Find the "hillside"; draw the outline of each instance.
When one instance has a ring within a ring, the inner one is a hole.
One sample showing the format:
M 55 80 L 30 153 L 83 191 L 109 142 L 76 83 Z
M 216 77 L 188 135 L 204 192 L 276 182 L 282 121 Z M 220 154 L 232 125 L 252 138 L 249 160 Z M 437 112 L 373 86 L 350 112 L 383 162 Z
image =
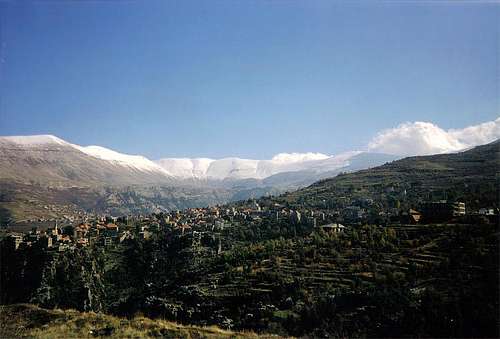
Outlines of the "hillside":
M 4 180 L 55 186 L 115 185 L 150 184 L 174 184 L 212 182 L 219 183 L 223 181 L 236 182 L 247 179 L 258 181 L 283 173 L 300 173 L 304 180 L 312 182 L 323 174 L 334 173 L 342 168 L 348 171 L 377 165 L 396 157 L 385 154 L 351 151 L 332 156 L 317 153 L 281 153 L 268 160 L 243 159 L 232 157 L 217 159 L 201 158 L 197 159 L 179 158 L 168 158 L 152 161 L 143 156 L 124 154 L 99 146 L 80 146 L 51 135 L 35 135 L 31 136 L 20 136 L 0 137 L 0 180 Z M 281 184 L 288 184 L 287 175 L 273 179 Z
M 73 310 L 49 310 L 28 304 L 17 304 L 13 305 L 0 306 L 0 338 L 9 338 L 33 337 L 40 338 L 93 338 L 98 337 L 121 338 L 155 338 L 159 337 L 180 338 L 253 338 L 262 337 L 250 332 L 235 332 L 221 329 L 214 326 L 208 327 L 188 326 L 162 320 L 154 320 L 141 316 L 130 319 L 119 318 L 101 314 L 80 312 Z
M 320 181 L 306 188 L 281 196 L 276 200 L 295 205 L 308 206 L 337 205 L 346 197 L 350 198 L 373 199 L 384 207 L 390 207 L 390 201 L 397 200 L 410 207 L 425 201 L 439 199 L 460 200 L 466 202 L 467 207 L 473 209 L 485 206 L 494 206 L 498 204 L 498 191 L 500 164 L 500 140 L 489 144 L 479 146 L 464 152 L 438 155 L 410 157 L 388 163 L 384 165 L 352 173 L 341 174 L 336 177 Z
M 49 308 L 75 309 L 131 317 L 139 312 L 153 318 L 200 326 L 213 325 L 234 330 L 248 330 L 285 336 L 340 337 L 498 337 L 499 225 L 494 218 L 457 218 L 449 222 L 408 224 L 398 220 L 380 219 L 380 213 L 390 209 L 399 212 L 422 201 L 446 198 L 464 200 L 469 209 L 481 206 L 496 206 L 498 142 L 460 153 L 403 159 L 383 166 L 322 181 L 302 190 L 280 196 L 243 201 L 220 207 L 164 213 L 117 222 L 124 237 L 106 244 L 105 238 L 89 234 L 91 245 L 47 248 L 39 241 L 30 246 L 2 246 L 0 302 L 10 304 L 30 302 Z M 366 211 L 365 215 L 337 230 L 331 226 L 352 206 Z M 144 228 L 150 231 L 149 237 L 145 238 Z M 4 238 L 12 245 L 12 238 Z
M 292 225 L 288 222 L 274 223 L 267 219 L 261 224 L 248 223 L 228 228 L 219 234 L 223 251 L 217 255 L 217 244 L 210 233 L 197 239 L 196 235 L 161 232 L 149 240 L 137 238 L 104 247 L 98 245 L 57 252 L 49 252 L 35 246 L 11 252 L 3 245 L 0 299 L 3 304 L 31 302 L 50 308 L 74 309 L 99 312 L 132 318 L 139 312 L 153 318 L 200 326 L 213 325 L 220 327 L 286 336 L 339 337 L 498 337 L 498 251 L 499 229 L 495 224 L 471 225 L 429 225 L 382 227 L 368 225 L 351 228 L 342 235 L 311 229 L 304 225 Z M 116 330 L 117 326 L 86 319 L 96 317 L 88 312 L 80 321 L 77 316 L 61 324 L 53 322 L 48 328 L 55 332 L 70 333 L 77 329 L 70 326 L 93 324 L 94 329 L 114 328 L 118 337 L 127 335 Z M 16 317 L 8 313 L 4 318 L 36 321 L 45 315 L 27 311 Z M 138 321 L 132 320 L 119 327 L 135 331 Z M 122 324 L 113 318 L 103 317 L 115 324 Z M 46 331 L 42 324 L 36 327 Z
M 151 213 L 218 204 L 272 194 L 278 194 L 288 190 L 304 187 L 320 179 L 337 174 L 341 171 L 350 171 L 377 165 L 394 158 L 385 154 L 350 152 L 331 157 L 314 154 L 281 154 L 270 160 L 254 160 L 233 158 L 219 159 L 164 159 L 158 162 L 154 162 L 142 156 L 123 154 L 98 146 L 79 146 L 51 135 L 0 137 L 0 225 L 26 220 L 49 219 L 81 216 L 87 213 L 102 213 L 115 215 Z
M 165 171 L 152 163 L 149 167 L 140 162 L 111 161 L 95 154 L 91 154 L 87 148 L 77 146 L 53 136 L 33 136 L 29 137 L 0 137 L 0 181 L 15 182 L 66 187 L 100 185 L 104 183 L 108 185 L 123 185 L 157 183 L 169 183 L 171 178 Z M 135 159 L 134 156 L 127 156 Z

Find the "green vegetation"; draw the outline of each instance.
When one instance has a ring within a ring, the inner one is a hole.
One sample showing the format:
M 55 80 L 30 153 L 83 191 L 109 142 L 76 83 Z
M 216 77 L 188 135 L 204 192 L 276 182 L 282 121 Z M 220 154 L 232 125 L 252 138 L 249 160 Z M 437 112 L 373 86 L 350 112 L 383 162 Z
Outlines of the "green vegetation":
M 47 338 L 92 338 L 99 337 L 122 338 L 154 338 L 158 337 L 179 338 L 254 338 L 258 336 L 250 332 L 235 332 L 220 329 L 214 326 L 208 327 L 185 326 L 162 320 L 152 320 L 143 316 L 136 316 L 130 319 L 120 318 L 91 312 L 84 313 L 73 310 L 46 310 L 33 305 L 25 304 L 18 304 L 6 306 L 0 306 L 0 338 L 26 337 Z
M 248 212 L 220 218 L 209 213 L 214 223 L 184 232 L 173 228 L 162 212 L 153 216 L 157 227 L 151 227 L 151 238 L 140 238 L 140 229 L 153 218 L 118 224 L 129 232 L 135 237 L 104 246 L 94 243 L 87 247 L 74 247 L 61 251 L 47 250 L 35 244 L 15 250 L 1 245 L 1 304 L 31 303 L 50 308 L 70 308 L 88 312 L 97 312 L 130 318 L 139 312 L 152 319 L 161 319 L 199 326 L 216 326 L 229 330 L 243 330 L 289 336 L 338 337 L 499 337 L 499 219 L 459 217 L 448 223 L 407 225 L 392 221 L 382 213 L 389 209 L 403 210 L 425 202 L 450 197 L 465 202 L 469 209 L 488 207 L 499 208 L 496 198 L 498 183 L 498 142 L 463 153 L 406 159 L 369 170 L 340 176 L 276 198 L 263 198 L 258 201 L 258 213 L 251 208 L 256 201 L 243 201 L 233 205 Z M 345 232 L 324 231 L 310 223 L 310 216 L 323 214 L 324 223 L 337 221 L 352 205 L 363 208 L 368 216 L 347 224 Z M 290 209 L 303 212 L 302 222 L 292 218 Z M 134 328 L 135 320 L 129 320 L 126 328 Z M 228 226 L 216 226 L 214 221 L 223 222 Z M 286 211 L 275 214 L 273 208 Z M 178 223 L 191 219 L 187 216 Z
M 352 173 L 345 173 L 333 178 L 320 181 L 304 189 L 284 195 L 276 200 L 293 208 L 297 206 L 306 207 L 315 207 L 344 208 L 346 199 L 364 201 L 369 198 L 375 202 L 373 207 L 383 211 L 389 208 L 414 208 L 423 202 L 443 199 L 448 200 L 465 202 L 468 209 L 473 210 L 487 206 L 498 206 L 498 187 L 500 187 L 500 140 L 490 144 L 484 145 L 462 153 L 437 155 L 421 157 L 411 157 L 389 163 L 385 165 Z
M 2 303 L 34 302 L 44 307 L 73 308 L 83 311 L 103 312 L 128 317 L 140 312 L 150 317 L 203 326 L 216 325 L 227 329 L 244 330 L 282 335 L 355 336 L 381 337 L 385 336 L 492 337 L 498 335 L 498 227 L 490 224 L 481 225 L 393 227 L 361 226 L 344 235 L 331 234 L 321 231 L 302 236 L 290 236 L 259 241 L 239 240 L 237 245 L 219 255 L 208 253 L 209 246 L 193 249 L 190 237 L 168 237 L 160 233 L 150 240 L 128 240 L 118 245 L 105 248 L 90 247 L 66 251 L 46 258 L 34 249 L 18 250 L 17 257 L 22 259 L 2 267 Z M 5 251 L 1 258 L 9 258 Z

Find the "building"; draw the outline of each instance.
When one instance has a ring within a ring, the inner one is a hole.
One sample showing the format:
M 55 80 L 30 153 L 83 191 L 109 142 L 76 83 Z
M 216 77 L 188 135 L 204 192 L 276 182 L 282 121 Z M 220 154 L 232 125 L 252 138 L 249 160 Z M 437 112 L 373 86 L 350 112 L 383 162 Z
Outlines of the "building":
M 84 247 L 89 245 L 89 242 L 87 238 L 81 238 L 76 241 L 76 242 L 78 246 L 82 246 Z
M 90 226 L 90 225 L 83 223 L 81 224 L 79 224 L 75 229 L 74 235 L 77 239 L 84 238 L 86 237 L 88 232 L 89 232 Z
M 109 246 L 113 244 L 113 239 L 110 237 L 103 237 L 101 241 L 102 241 L 102 245 L 105 246 Z
M 400 222 L 404 224 L 418 224 L 422 217 L 421 213 L 413 209 L 409 209 L 408 211 L 405 211 L 400 214 Z
M 327 224 L 319 226 L 319 228 L 323 230 L 323 231 L 337 233 L 344 233 L 346 228 L 347 227 L 339 223 L 329 223 L 331 224 Z
M 463 216 L 466 214 L 465 203 L 463 202 L 454 202 L 453 204 L 452 202 L 453 216 Z
M 54 228 L 51 228 L 47 229 L 46 233 L 47 235 L 52 237 L 54 243 L 55 242 L 60 241 L 62 237 L 62 231 L 58 226 L 57 220 L 56 219 Z
M 490 216 L 495 215 L 495 210 L 492 208 L 480 208 L 478 212 L 479 216 L 480 215 Z
M 52 235 L 57 237 L 57 236 L 62 234 L 62 232 L 60 228 L 59 229 L 57 221 L 56 219 L 54 228 L 50 229 L 49 227 L 48 231 L 50 231 Z
M 143 239 L 147 239 L 146 240 L 150 238 L 151 237 L 153 233 L 147 230 L 146 230 L 139 232 L 139 236 Z
M 134 237 L 133 235 L 130 231 L 127 231 L 123 232 L 119 239 L 120 243 L 126 240 L 130 240 L 135 238 Z
M 363 218 L 365 214 L 365 210 L 358 206 L 350 205 L 352 206 L 347 206 L 342 212 L 343 216 L 347 219 L 354 220 L 358 220 Z
M 20 246 L 23 241 L 23 234 L 17 233 L 13 233 L 9 235 L 6 240 L 8 245 L 15 250 L 17 250 Z
M 116 224 L 110 223 L 106 225 L 105 234 L 108 237 L 113 237 L 113 238 L 118 236 L 118 227 Z

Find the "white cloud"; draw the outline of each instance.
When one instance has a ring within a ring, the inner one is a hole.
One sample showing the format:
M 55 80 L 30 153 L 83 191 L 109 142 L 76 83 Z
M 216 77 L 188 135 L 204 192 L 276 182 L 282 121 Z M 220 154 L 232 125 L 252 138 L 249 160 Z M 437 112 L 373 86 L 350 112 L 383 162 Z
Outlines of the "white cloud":
M 449 134 L 468 146 L 468 147 L 478 145 L 485 144 L 493 141 L 500 138 L 500 117 L 495 120 L 483 123 L 478 125 L 467 127 L 463 129 L 452 129 L 448 131 Z
M 271 160 L 275 162 L 282 163 L 289 163 L 309 161 L 316 160 L 321 160 L 329 158 L 330 156 L 320 153 L 306 152 L 308 153 L 280 153 L 275 155 Z
M 371 151 L 405 156 L 412 155 L 423 155 L 452 152 L 461 150 L 478 145 L 488 143 L 500 138 L 500 117 L 495 120 L 462 129 L 451 129 L 446 131 L 434 124 L 427 122 L 409 122 L 401 124 L 395 128 L 384 130 L 374 137 L 367 147 Z

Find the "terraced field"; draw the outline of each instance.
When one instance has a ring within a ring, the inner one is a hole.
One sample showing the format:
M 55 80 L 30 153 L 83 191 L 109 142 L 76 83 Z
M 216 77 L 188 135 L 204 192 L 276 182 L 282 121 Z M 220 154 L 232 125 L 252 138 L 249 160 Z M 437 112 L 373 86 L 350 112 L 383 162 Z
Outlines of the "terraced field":
M 284 241 L 284 246 L 269 253 L 262 252 L 253 257 L 241 260 L 242 264 L 232 268 L 231 280 L 224 282 L 224 271 L 209 272 L 197 285 L 205 295 L 219 298 L 246 295 L 272 295 L 276 288 L 276 281 L 272 278 L 277 276 L 286 281 L 299 280 L 304 288 L 313 295 L 327 288 L 351 288 L 360 284 L 370 286 L 387 279 L 407 279 L 411 276 L 412 285 L 420 287 L 432 284 L 437 279 L 446 280 L 436 277 L 441 265 L 448 265 L 450 258 L 448 242 L 455 227 L 478 227 L 480 226 L 426 225 L 424 226 L 400 226 L 385 228 L 360 229 L 358 233 L 362 240 L 357 243 L 353 243 L 351 234 L 336 236 L 327 235 L 319 242 L 311 238 Z M 385 245 L 375 244 L 368 239 L 376 234 L 382 234 Z M 471 274 L 480 267 L 473 265 L 461 267 Z M 497 250 L 490 245 L 483 251 L 492 251 Z M 392 237 L 386 236 L 392 233 Z

